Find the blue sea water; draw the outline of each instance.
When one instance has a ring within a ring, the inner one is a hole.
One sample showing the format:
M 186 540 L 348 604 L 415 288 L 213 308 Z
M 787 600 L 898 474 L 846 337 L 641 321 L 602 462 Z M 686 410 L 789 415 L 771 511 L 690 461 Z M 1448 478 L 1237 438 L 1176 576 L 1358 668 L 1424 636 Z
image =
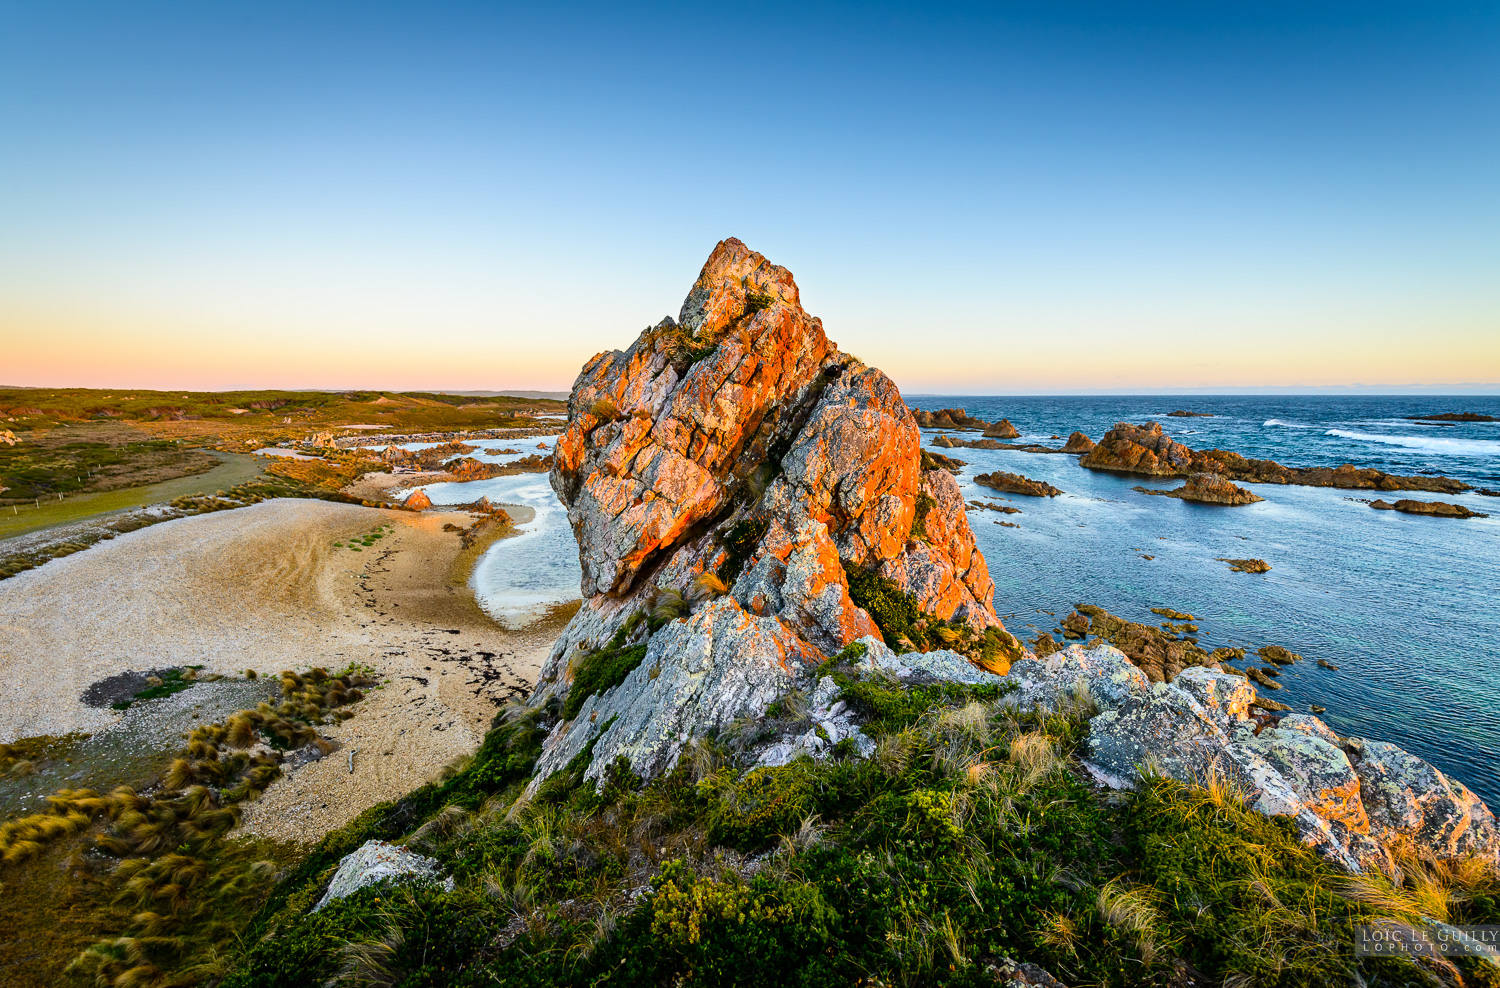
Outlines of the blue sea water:
M 1305 712 L 1310 703 L 1328 708 L 1322 716 L 1338 733 L 1393 741 L 1468 784 L 1494 807 L 1500 802 L 1500 499 L 1479 495 L 1385 494 L 1455 502 L 1493 515 L 1486 519 L 1428 518 L 1374 510 L 1354 498 L 1380 496 L 1364 492 L 1277 485 L 1245 485 L 1266 500 L 1242 507 L 1209 506 L 1140 494 L 1132 486 L 1172 487 L 1176 480 L 1149 480 L 1087 470 L 1072 456 L 963 448 L 938 450 L 967 462 L 958 482 L 969 500 L 997 494 L 972 482 L 974 474 L 1002 469 L 1046 481 L 1067 493 L 1053 499 L 1007 496 L 1019 516 L 971 510 L 970 522 L 997 586 L 996 607 L 1011 630 L 1026 639 L 1051 628 L 1076 603 L 1094 603 L 1130 620 L 1155 623 L 1150 607 L 1171 607 L 1195 615 L 1205 647 L 1283 645 L 1306 659 L 1283 671 L 1275 698 Z M 1048 437 L 1083 431 L 1096 441 L 1116 422 L 1160 421 L 1168 434 L 1197 449 L 1221 448 L 1294 466 L 1365 465 L 1400 474 L 1439 474 L 1500 490 L 1500 423 L 1435 426 L 1409 421 L 1404 416 L 1464 410 L 1500 417 L 1500 397 L 1115 396 L 1063 397 L 909 397 L 910 405 L 930 410 L 957 406 L 983 419 L 1009 418 L 1027 441 L 1061 445 Z M 1216 557 L 1264 558 L 1273 568 L 1262 576 L 1233 572 Z M 1178 408 L 1215 413 L 1213 418 L 1168 418 Z M 1336 673 L 1316 667 L 1319 658 L 1341 667 Z M 1019 528 L 993 524 L 1002 517 Z

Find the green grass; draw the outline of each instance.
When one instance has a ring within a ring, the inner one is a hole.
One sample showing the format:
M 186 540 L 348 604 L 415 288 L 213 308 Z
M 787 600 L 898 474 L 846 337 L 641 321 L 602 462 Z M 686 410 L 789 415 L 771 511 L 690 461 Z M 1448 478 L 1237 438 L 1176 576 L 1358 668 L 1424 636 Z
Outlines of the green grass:
M 255 481 L 264 474 L 253 456 L 234 454 L 218 454 L 225 462 L 205 473 L 173 479 L 139 487 L 104 492 L 66 495 L 63 500 L 42 500 L 40 506 L 16 505 L 0 507 L 0 539 L 81 521 L 132 508 L 170 501 L 180 497 L 205 495 Z
M 996 691 L 952 686 L 915 688 L 858 676 L 837 661 L 829 665 L 879 741 L 874 757 L 741 770 L 720 742 L 701 743 L 668 775 L 647 785 L 611 765 L 598 792 L 581 780 L 593 754 L 586 750 L 530 803 L 516 801 L 560 709 L 514 709 L 499 715 L 478 754 L 454 773 L 329 835 L 280 881 L 228 950 L 224 988 L 264 988 L 376 982 L 401 986 L 558 985 L 993 985 L 987 965 L 1002 955 L 1039 963 L 1068 985 L 1169 985 L 1180 960 L 1200 972 L 1204 984 L 1414 986 L 1431 983 L 1410 960 L 1355 959 L 1351 928 L 1426 888 L 1419 906 L 1461 923 L 1500 920 L 1495 879 L 1412 863 L 1404 889 L 1376 876 L 1352 883 L 1301 845 L 1289 825 L 1250 812 L 1233 794 L 1153 779 L 1135 798 L 1100 797 L 1072 761 L 1083 722 L 1023 715 L 996 703 Z M 379 884 L 312 916 L 308 911 L 340 857 L 372 837 L 400 841 L 441 861 L 457 886 Z M 1494 984 L 1471 961 L 1458 962 L 1467 984 Z

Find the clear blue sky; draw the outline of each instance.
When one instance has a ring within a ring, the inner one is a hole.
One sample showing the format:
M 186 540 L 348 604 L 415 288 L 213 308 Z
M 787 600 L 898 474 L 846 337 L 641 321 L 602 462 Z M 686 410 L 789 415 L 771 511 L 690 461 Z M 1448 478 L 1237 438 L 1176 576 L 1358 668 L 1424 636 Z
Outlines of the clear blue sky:
M 1500 4 L 1406 4 L 538 5 L 471 3 L 57 3 L 0 3 L 0 384 L 202 387 L 253 386 L 567 388 L 583 361 L 675 309 L 715 241 L 733 235 L 790 269 L 833 338 L 914 392 L 1019 392 L 1345 386 L 1500 386 Z

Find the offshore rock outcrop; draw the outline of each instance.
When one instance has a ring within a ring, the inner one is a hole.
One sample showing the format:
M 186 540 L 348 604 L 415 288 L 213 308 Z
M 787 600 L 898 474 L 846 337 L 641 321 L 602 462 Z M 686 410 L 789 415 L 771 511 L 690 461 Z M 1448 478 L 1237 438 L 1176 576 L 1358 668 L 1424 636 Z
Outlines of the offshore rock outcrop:
M 976 475 L 975 483 L 1003 492 L 1036 497 L 1055 497 L 1065 492 L 1045 482 L 1032 479 L 1018 474 L 1001 471 L 996 471 L 991 473 Z
M 1244 505 L 1265 500 L 1216 474 L 1197 473 L 1191 475 L 1182 487 L 1169 490 L 1158 490 L 1137 486 L 1132 489 L 1145 494 L 1165 496 L 1202 503 L 1232 506 Z
M 1412 514 L 1419 514 L 1440 517 L 1469 518 L 1487 518 L 1487 514 L 1473 511 L 1465 506 L 1446 502 L 1424 501 L 1409 499 L 1400 499 L 1393 504 L 1380 499 L 1369 502 L 1371 507 L 1380 510 L 1392 510 Z
M 1357 468 L 1349 463 L 1336 468 L 1291 468 L 1269 460 L 1250 459 L 1226 450 L 1196 451 L 1164 434 L 1160 423 L 1150 422 L 1140 426 L 1119 422 L 1091 451 L 1079 458 L 1080 465 L 1098 470 L 1159 477 L 1187 477 L 1197 473 L 1215 474 L 1231 481 L 1371 490 L 1415 490 L 1454 494 L 1470 486 L 1453 478 L 1391 475 L 1372 468 Z
M 533 785 L 587 752 L 587 778 L 596 779 L 618 758 L 644 778 L 668 770 L 691 741 L 746 715 L 759 714 L 798 677 L 858 638 L 892 636 L 850 594 L 854 578 L 871 608 L 920 611 L 916 627 L 929 628 L 999 673 L 1025 652 L 1003 628 L 993 608 L 994 585 L 970 530 L 958 487 L 950 472 L 923 458 L 917 422 L 890 378 L 837 349 L 817 319 L 804 311 L 791 273 L 730 238 L 716 246 L 679 312 L 643 332 L 627 350 L 602 352 L 586 363 L 569 396 L 569 425 L 556 448 L 551 476 L 579 543 L 584 604 L 559 638 L 542 670 L 532 703 L 560 702 L 563 716 L 546 742 Z

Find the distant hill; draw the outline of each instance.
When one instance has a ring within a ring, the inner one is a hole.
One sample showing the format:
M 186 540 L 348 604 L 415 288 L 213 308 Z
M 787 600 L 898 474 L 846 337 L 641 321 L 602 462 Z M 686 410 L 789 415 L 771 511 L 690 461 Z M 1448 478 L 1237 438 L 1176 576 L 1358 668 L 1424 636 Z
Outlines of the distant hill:
M 488 391 L 454 391 L 440 390 L 432 393 L 450 394 L 461 396 L 484 397 L 512 397 L 532 399 L 545 399 L 566 401 L 569 396 L 569 391 L 510 390 Z

